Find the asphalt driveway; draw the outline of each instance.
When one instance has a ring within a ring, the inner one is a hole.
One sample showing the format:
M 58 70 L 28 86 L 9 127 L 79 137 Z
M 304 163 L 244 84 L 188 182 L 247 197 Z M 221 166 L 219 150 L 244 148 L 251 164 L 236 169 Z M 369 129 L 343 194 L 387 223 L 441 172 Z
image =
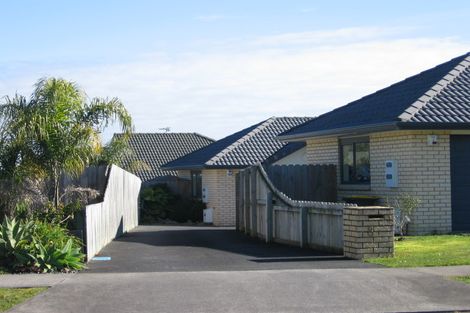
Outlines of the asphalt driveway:
M 56 313 L 69 312 L 90 313 L 99 312 L 103 313 L 204 312 L 426 312 L 470 312 L 470 285 L 453 281 L 429 269 L 399 269 L 375 268 L 357 261 L 345 259 L 341 256 L 317 252 L 312 250 L 273 244 L 266 244 L 229 229 L 199 227 L 144 226 L 111 243 L 101 252 L 101 256 L 111 256 L 111 261 L 91 262 L 87 271 L 70 275 L 60 275 L 53 279 L 48 290 L 10 311 L 16 313 Z M 12 275 L 10 280 L 22 280 L 23 275 Z M 29 275 L 27 280 L 33 280 L 35 276 Z M 466 266 L 460 274 L 468 272 Z M 446 272 L 445 276 L 454 274 Z
M 112 261 L 90 261 L 88 273 L 123 273 L 142 272 L 221 271 L 259 270 L 290 269 L 350 268 L 376 267 L 376 266 L 345 258 L 339 255 L 273 243 L 267 244 L 262 241 L 237 232 L 232 228 L 165 226 L 139 226 L 137 229 L 112 242 L 100 252 L 100 256 L 110 256 Z

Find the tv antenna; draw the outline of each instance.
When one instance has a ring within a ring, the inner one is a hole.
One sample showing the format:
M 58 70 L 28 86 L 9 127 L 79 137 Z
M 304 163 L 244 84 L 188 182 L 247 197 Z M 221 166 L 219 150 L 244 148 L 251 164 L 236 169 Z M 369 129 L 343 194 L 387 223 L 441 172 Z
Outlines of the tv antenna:
M 164 131 L 166 133 L 170 132 L 170 127 L 163 127 L 165 128 L 160 128 L 157 130 Z

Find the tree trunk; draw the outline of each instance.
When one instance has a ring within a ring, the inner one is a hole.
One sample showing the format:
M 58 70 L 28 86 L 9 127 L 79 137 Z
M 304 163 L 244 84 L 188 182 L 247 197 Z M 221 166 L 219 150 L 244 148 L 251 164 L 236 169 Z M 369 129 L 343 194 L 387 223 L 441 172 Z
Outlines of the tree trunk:
M 53 171 L 54 188 L 54 192 L 53 201 L 54 207 L 56 210 L 57 211 L 59 207 L 59 195 L 60 191 L 59 172 L 55 167 Z

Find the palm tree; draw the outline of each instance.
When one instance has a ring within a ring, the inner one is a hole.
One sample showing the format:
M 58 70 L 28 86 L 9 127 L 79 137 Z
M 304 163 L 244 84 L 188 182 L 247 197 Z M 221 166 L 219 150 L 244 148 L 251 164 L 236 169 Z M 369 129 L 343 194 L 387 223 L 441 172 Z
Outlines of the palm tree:
M 59 204 L 60 180 L 61 175 L 66 174 L 73 176 L 79 176 L 87 166 L 100 156 L 103 148 L 101 141 L 100 134 L 107 126 L 115 122 L 119 123 L 124 134 L 130 134 L 133 128 L 132 119 L 122 103 L 118 98 L 107 99 L 99 98 L 89 99 L 81 88 L 72 82 L 56 78 L 43 78 L 38 81 L 28 102 L 25 97 L 17 95 L 13 98 L 7 97 L 0 106 L 0 144 L 2 148 L 0 155 L 0 175 L 21 180 L 29 176 L 42 177 L 50 181 L 51 187 L 50 198 L 57 209 Z

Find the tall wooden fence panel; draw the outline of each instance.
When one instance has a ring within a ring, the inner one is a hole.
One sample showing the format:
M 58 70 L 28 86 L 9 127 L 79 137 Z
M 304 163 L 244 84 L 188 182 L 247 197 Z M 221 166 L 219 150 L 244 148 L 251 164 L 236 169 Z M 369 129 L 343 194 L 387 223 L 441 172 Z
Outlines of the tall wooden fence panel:
M 293 200 L 278 189 L 270 179 L 264 167 L 258 165 L 240 171 L 237 177 L 237 229 L 256 237 L 263 238 L 267 242 L 274 241 L 302 246 L 309 246 L 323 250 L 341 253 L 343 249 L 343 220 L 342 213 L 344 207 L 357 206 L 352 204 L 332 202 L 310 201 L 301 201 Z M 283 169 L 275 170 L 272 175 L 283 177 L 283 171 L 290 171 L 284 167 Z M 289 182 L 297 187 L 297 179 L 293 179 Z M 326 172 L 332 170 L 328 168 Z
M 327 247 L 332 251 L 341 251 L 343 248 L 343 225 L 342 210 L 328 209 L 321 209 L 311 208 L 308 213 L 308 245 L 314 248 L 321 249 Z
M 106 165 L 99 166 L 93 166 L 87 167 L 81 175 L 77 178 L 65 175 L 61 176 L 61 183 L 60 185 L 63 190 L 69 186 L 77 186 L 89 188 L 96 190 L 99 194 L 97 198 L 92 199 L 88 199 L 88 204 L 94 203 L 101 202 L 104 196 L 104 194 L 108 181 L 110 167 Z
M 94 256 L 107 244 L 115 238 L 132 229 L 138 225 L 138 198 L 141 184 L 141 180 L 136 176 L 112 164 L 109 170 L 107 177 L 107 184 L 103 196 L 103 202 L 87 205 L 85 209 L 86 231 L 86 248 L 87 258 L 90 259 Z
M 274 186 L 285 194 L 291 199 L 309 201 L 316 201 L 333 202 L 337 200 L 336 165 L 272 165 L 265 167 L 267 175 Z
M 276 241 L 291 244 L 295 244 L 300 243 L 301 238 L 300 227 L 300 211 L 296 208 L 290 208 L 287 206 L 278 205 L 280 206 L 274 206 L 274 238 Z
M 153 180 L 144 182 L 142 184 L 142 188 L 161 184 L 165 184 L 169 188 L 172 193 L 185 197 L 192 197 L 191 180 L 178 177 L 174 176 L 162 176 L 164 177 L 159 177 Z

